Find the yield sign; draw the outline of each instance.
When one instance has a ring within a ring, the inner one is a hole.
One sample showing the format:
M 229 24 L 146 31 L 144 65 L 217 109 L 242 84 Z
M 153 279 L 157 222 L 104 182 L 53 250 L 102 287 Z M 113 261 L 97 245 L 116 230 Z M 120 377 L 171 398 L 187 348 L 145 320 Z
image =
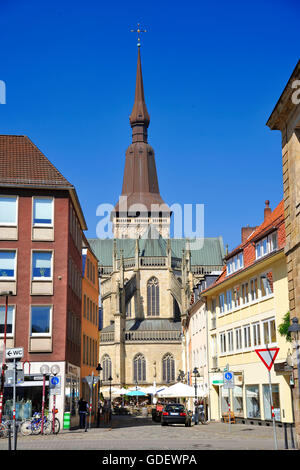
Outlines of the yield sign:
M 279 351 L 279 348 L 270 348 L 268 349 L 256 349 L 255 351 L 262 361 L 269 371 L 270 371 L 273 365 Z

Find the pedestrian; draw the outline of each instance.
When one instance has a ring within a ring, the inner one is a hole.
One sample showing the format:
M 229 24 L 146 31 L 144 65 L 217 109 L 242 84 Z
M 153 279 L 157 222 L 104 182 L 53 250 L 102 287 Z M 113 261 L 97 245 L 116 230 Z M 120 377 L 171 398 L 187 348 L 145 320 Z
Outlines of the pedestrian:
M 110 407 L 110 401 L 109 403 L 106 399 L 104 402 L 103 408 L 104 418 L 104 424 L 109 424 L 110 418 L 110 411 L 111 413 Z
M 86 425 L 86 419 L 88 407 L 88 403 L 87 403 L 82 396 L 78 402 L 78 408 L 80 420 L 80 429 L 85 429 Z

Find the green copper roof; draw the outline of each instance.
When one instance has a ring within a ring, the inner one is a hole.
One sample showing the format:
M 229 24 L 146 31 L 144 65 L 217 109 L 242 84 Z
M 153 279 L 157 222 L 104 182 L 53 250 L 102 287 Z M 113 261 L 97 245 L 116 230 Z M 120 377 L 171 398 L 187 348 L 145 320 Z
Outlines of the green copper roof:
M 170 239 L 171 252 L 172 258 L 182 258 L 182 250 L 190 248 L 191 256 L 191 262 L 192 266 L 223 266 L 224 249 L 222 236 L 217 238 L 191 239 Z M 148 257 L 154 256 L 158 257 L 162 256 L 165 257 L 167 253 L 167 240 L 160 237 L 156 239 L 138 239 L 139 249 L 139 256 Z M 89 239 L 90 246 L 98 259 L 101 266 L 112 266 L 113 245 L 114 239 Z M 132 239 L 115 239 L 116 245 L 117 256 L 118 260 L 122 249 L 124 259 L 135 258 L 135 252 L 136 240 Z

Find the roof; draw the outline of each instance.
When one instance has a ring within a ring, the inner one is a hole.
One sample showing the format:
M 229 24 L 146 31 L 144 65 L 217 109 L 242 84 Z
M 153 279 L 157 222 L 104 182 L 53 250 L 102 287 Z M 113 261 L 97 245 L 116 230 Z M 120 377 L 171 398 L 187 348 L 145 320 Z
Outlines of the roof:
M 61 174 L 47 158 L 33 143 L 27 136 L 18 135 L 0 135 L 0 185 L 7 184 L 45 187 L 64 188 L 73 188 L 72 184 Z
M 223 266 L 224 249 L 222 236 L 217 238 L 191 239 L 177 239 L 169 238 L 170 242 L 171 254 L 173 258 L 182 259 L 182 250 L 186 249 L 188 244 L 190 245 L 191 255 L 191 262 L 192 266 Z M 153 239 L 138 239 L 139 251 L 139 256 L 143 257 L 160 256 L 166 257 L 167 253 L 167 240 L 161 237 Z M 112 266 L 113 248 L 113 239 L 89 239 L 90 246 L 98 259 L 101 266 Z M 123 250 L 123 259 L 135 258 L 135 253 L 136 239 L 116 239 L 116 244 L 117 258 L 120 258 L 120 250 Z
M 220 284 L 224 281 L 229 279 L 235 276 L 242 271 L 252 265 L 256 262 L 255 253 L 255 249 L 253 245 L 257 241 L 263 238 L 272 230 L 282 225 L 284 229 L 284 201 L 282 200 L 269 216 L 245 241 L 236 248 L 229 253 L 226 257 L 227 260 L 232 256 L 238 251 L 244 250 L 244 254 L 247 247 L 251 247 L 251 252 L 246 261 L 244 255 L 244 268 L 228 276 L 226 266 L 224 266 L 222 272 L 216 281 L 208 288 L 201 292 L 201 294 L 206 292 Z M 283 248 L 279 244 L 279 249 Z
M 75 188 L 57 169 L 26 135 L 0 135 L 0 187 L 10 187 L 33 188 L 61 190 L 68 190 L 73 203 L 78 215 L 83 230 L 87 229 L 85 220 Z
M 168 319 L 163 319 L 142 319 L 126 320 L 126 331 L 181 331 L 181 322 L 175 322 Z M 114 323 L 106 327 L 101 330 L 103 332 L 110 332 L 114 331 L 115 327 Z

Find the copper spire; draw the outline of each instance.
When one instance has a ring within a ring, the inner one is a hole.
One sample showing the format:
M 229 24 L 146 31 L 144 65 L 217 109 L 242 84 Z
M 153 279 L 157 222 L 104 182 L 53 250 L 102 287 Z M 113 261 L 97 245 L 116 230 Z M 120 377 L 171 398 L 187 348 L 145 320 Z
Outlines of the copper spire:
M 149 125 L 150 121 L 150 117 L 148 113 L 145 101 L 144 92 L 141 63 L 140 48 L 138 46 L 138 52 L 137 69 L 136 80 L 135 99 L 131 115 L 130 116 L 130 123 L 133 132 L 132 137 L 132 142 L 147 142 L 147 129 Z

